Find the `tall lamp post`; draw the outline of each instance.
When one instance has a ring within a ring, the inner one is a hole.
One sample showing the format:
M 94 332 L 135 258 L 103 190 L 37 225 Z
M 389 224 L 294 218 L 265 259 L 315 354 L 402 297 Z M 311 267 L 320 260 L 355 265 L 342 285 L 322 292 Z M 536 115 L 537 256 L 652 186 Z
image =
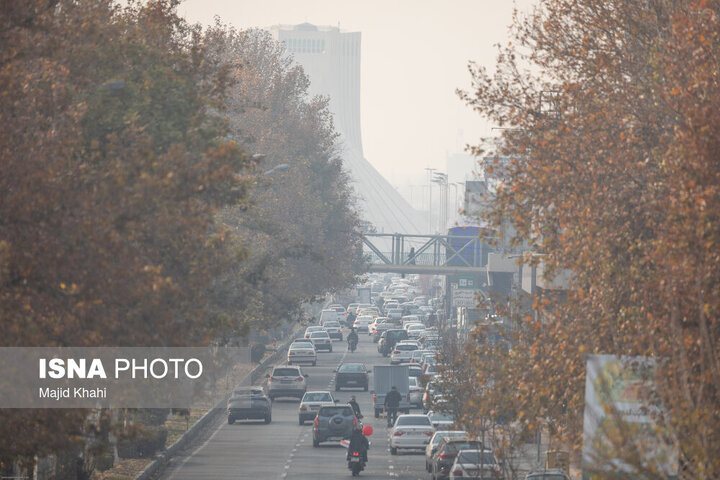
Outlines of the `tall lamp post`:
M 432 182 L 438 184 L 440 188 L 440 216 L 439 220 L 440 224 L 439 226 L 441 231 L 445 230 L 447 223 L 447 194 L 448 178 L 447 174 L 440 172 L 434 172 L 433 175 Z
M 433 233 L 432 210 L 432 186 L 431 182 L 433 181 L 432 178 L 433 171 L 437 169 L 427 167 L 429 168 L 424 168 L 428 173 L 428 223 L 429 233 Z

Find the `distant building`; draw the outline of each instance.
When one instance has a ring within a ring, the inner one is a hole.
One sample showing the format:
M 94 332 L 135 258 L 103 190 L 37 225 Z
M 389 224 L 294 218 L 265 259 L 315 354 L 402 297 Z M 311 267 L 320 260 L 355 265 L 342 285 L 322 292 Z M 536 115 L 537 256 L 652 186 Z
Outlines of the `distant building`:
M 324 95 L 330 97 L 330 108 L 334 116 L 334 125 L 342 137 L 344 165 L 350 174 L 360 199 L 361 216 L 375 227 L 377 233 L 424 233 L 424 222 L 421 216 L 363 156 L 360 116 L 360 74 L 361 32 L 344 32 L 336 27 L 315 25 L 304 23 L 299 25 L 280 25 L 269 28 L 277 40 L 284 43 L 287 50 L 302 67 L 311 80 L 309 91 L 313 95 Z

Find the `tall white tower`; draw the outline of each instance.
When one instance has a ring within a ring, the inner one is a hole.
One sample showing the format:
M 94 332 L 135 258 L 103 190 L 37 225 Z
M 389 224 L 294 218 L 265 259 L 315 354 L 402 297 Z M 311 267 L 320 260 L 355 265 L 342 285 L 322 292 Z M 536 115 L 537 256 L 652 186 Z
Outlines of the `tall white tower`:
M 310 94 L 329 96 L 336 130 L 341 134 L 344 164 L 350 175 L 361 201 L 361 214 L 363 219 L 373 224 L 379 233 L 421 233 L 422 217 L 363 156 L 360 117 L 360 70 L 361 36 L 360 32 L 343 32 L 337 27 L 319 26 L 306 23 L 294 26 L 282 25 L 270 27 L 275 39 L 285 44 L 287 50 L 302 67 L 310 79 Z

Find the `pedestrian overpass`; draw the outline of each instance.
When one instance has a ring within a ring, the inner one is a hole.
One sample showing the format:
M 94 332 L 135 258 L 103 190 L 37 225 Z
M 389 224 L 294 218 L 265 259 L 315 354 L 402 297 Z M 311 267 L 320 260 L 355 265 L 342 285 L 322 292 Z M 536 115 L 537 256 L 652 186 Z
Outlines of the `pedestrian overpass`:
M 456 275 L 485 273 L 490 249 L 489 243 L 490 239 L 476 235 L 428 235 L 367 233 L 362 236 L 370 272 L 414 274 Z

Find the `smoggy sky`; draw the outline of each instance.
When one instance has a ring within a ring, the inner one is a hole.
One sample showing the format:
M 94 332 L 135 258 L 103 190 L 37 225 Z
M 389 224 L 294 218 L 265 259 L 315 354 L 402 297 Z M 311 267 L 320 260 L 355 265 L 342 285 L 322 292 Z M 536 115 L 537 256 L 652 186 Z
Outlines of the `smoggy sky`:
M 446 155 L 463 151 L 466 145 L 479 143 L 480 138 L 495 135 L 489 123 L 461 102 L 455 92 L 456 88 L 469 89 L 471 80 L 466 66 L 470 60 L 490 68 L 494 66 L 497 50 L 494 45 L 508 42 L 508 26 L 512 20 L 514 0 L 184 0 L 178 11 L 190 21 L 210 24 L 217 15 L 224 22 L 241 29 L 255 27 L 263 28 L 278 24 L 292 25 L 307 22 L 319 25 L 340 26 L 341 30 L 362 32 L 361 83 L 361 119 L 364 155 L 394 185 L 417 183 L 426 178 L 425 166 L 445 170 Z M 524 12 L 532 0 L 519 0 L 516 6 Z

